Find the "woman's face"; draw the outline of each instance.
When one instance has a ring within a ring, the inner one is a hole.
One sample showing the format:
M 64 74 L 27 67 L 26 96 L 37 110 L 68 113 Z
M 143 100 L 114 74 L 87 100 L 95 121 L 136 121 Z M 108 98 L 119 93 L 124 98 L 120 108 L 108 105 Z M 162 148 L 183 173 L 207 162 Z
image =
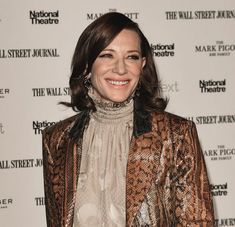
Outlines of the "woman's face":
M 142 69 L 145 64 L 145 58 L 142 57 L 141 53 L 140 42 L 139 37 L 137 33 L 131 30 L 123 29 L 113 40 L 98 56 L 93 64 L 91 71 L 91 80 L 94 90 L 95 94 L 107 100 L 115 102 L 122 102 L 128 99 L 133 92 L 134 92 L 139 80 Z

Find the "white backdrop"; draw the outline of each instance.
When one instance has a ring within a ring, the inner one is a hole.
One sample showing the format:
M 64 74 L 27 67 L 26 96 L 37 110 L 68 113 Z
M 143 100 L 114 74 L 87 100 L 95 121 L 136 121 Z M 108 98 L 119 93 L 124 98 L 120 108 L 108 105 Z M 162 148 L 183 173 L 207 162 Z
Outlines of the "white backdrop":
M 211 0 L 205 1 L 181 0 L 177 1 L 159 0 L 138 1 L 134 0 L 109 0 L 91 1 L 73 0 L 69 1 L 61 0 L 39 1 L 33 0 L 13 1 L 0 0 L 0 155 L 0 226 L 9 227 L 46 227 L 45 215 L 41 152 L 41 131 L 44 127 L 74 114 L 71 110 L 56 104 L 60 101 L 69 101 L 68 86 L 71 59 L 78 37 L 86 26 L 102 14 L 111 11 L 118 11 L 124 13 L 139 24 L 152 46 L 164 93 L 170 100 L 167 110 L 192 120 L 196 123 L 210 178 L 216 213 L 216 226 L 235 226 L 235 183 L 234 179 L 235 163 L 235 144 L 234 140 L 235 128 L 235 107 L 234 103 L 235 69 L 235 2 L 231 0 Z

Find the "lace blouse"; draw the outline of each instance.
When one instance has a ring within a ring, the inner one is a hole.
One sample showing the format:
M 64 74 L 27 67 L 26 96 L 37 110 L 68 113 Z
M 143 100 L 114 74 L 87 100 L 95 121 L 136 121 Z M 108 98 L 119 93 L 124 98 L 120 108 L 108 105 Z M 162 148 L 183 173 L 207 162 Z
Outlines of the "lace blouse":
M 82 157 L 80 170 L 80 174 L 78 180 L 78 186 L 75 206 L 74 223 L 73 227 L 88 227 L 92 226 L 117 227 L 124 227 L 126 224 L 126 203 L 125 199 L 126 195 L 126 169 L 128 154 L 133 128 L 133 98 L 123 103 L 116 104 L 111 102 L 105 102 L 98 100 L 93 96 L 92 99 L 94 100 L 97 110 L 96 112 L 91 113 L 90 119 L 88 127 L 84 130 L 82 149 Z

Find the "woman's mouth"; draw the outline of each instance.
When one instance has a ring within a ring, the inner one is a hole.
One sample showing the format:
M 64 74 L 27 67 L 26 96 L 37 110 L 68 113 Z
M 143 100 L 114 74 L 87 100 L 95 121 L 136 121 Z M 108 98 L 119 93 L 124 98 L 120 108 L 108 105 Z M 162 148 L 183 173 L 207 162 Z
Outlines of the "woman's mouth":
M 120 86 L 125 85 L 129 83 L 129 80 L 107 80 L 107 82 L 113 85 L 115 85 Z

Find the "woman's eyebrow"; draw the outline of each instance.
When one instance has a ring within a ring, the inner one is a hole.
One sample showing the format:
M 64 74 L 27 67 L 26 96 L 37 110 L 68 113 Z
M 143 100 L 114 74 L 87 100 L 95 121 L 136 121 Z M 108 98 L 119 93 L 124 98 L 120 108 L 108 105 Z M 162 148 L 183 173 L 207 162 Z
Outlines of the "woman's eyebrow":
M 142 53 L 138 50 L 130 50 L 126 51 L 129 53 L 134 52 L 136 52 L 140 54 Z
M 136 49 L 137 50 L 133 49 L 135 50 L 128 50 L 127 53 L 137 52 L 137 53 L 141 54 L 141 52 L 140 51 Z M 102 51 L 107 51 L 116 52 L 114 49 L 105 49 Z
M 110 51 L 115 52 L 115 50 L 113 49 L 105 49 L 101 51 Z

